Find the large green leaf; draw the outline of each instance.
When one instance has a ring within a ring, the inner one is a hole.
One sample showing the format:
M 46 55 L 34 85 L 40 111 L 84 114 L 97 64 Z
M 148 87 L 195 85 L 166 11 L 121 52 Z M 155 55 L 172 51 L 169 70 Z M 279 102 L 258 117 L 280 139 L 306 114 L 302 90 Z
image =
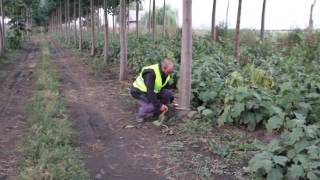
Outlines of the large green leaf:
M 273 131 L 272 130 L 281 128 L 284 122 L 284 117 L 279 115 L 275 115 L 271 117 L 267 122 L 266 127 L 269 132 Z
M 211 119 L 212 118 L 214 117 L 214 112 L 210 109 L 206 109 L 202 111 L 202 115 L 203 115 Z
M 283 166 L 285 166 L 285 165 L 288 160 L 289 159 L 285 156 L 274 156 L 273 158 L 274 162 Z
M 266 171 L 264 172 L 269 172 L 271 169 L 273 165 L 272 160 L 272 156 L 271 154 L 266 152 L 261 152 L 263 153 L 256 154 L 249 162 L 250 169 L 254 172 L 256 172 L 260 169 L 262 169 Z
M 283 178 L 283 173 L 280 167 L 276 167 L 278 168 L 273 168 L 268 172 L 267 176 L 267 180 L 282 180 Z
M 304 177 L 304 171 L 302 167 L 302 166 L 294 164 L 290 167 L 289 166 L 288 172 L 288 176 L 291 178 L 300 178 Z
M 217 92 L 211 91 L 207 91 L 200 94 L 200 100 L 202 100 L 202 101 L 207 103 L 214 100 L 216 98 L 217 94 Z
M 238 118 L 245 109 L 245 107 L 243 103 L 236 103 L 232 108 L 231 113 L 231 117 L 234 118 Z
M 231 121 L 230 114 L 231 106 L 226 106 L 224 109 L 224 111 L 222 115 L 218 118 L 218 122 L 219 126 L 224 125 L 224 123 L 230 122 Z

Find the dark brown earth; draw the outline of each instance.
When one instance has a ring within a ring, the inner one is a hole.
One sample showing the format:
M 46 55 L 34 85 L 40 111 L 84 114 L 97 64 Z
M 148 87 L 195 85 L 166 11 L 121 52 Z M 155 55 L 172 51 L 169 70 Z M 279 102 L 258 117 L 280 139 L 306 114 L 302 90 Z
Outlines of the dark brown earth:
M 39 55 L 39 39 L 36 37 L 33 43 L 29 44 L 28 48 L 17 53 L 15 58 L 10 59 L 10 63 L 6 65 L 0 65 L 0 114 L 0 179 L 14 179 L 14 177 L 17 173 L 17 167 L 18 153 L 16 147 L 27 126 L 27 118 L 24 109 L 28 99 L 31 94 L 31 90 L 32 80 L 37 59 Z

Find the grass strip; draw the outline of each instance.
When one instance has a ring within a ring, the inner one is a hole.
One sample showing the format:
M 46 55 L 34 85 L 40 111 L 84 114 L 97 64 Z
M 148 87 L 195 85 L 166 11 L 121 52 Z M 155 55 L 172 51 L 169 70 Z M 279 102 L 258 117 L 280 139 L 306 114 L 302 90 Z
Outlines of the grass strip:
M 35 80 L 32 90 L 32 96 L 26 108 L 28 115 L 29 128 L 25 136 L 19 146 L 19 150 L 22 155 L 22 159 L 20 163 L 20 171 L 17 179 L 33 179 L 31 180 L 44 179 L 69 179 L 73 180 L 89 179 L 88 171 L 87 173 L 79 151 L 72 143 L 74 135 L 70 124 L 65 113 L 65 108 L 64 101 L 59 91 L 59 82 L 57 76 L 57 69 L 52 62 L 48 45 L 43 36 L 42 37 L 41 44 L 42 54 L 38 62 L 36 71 Z

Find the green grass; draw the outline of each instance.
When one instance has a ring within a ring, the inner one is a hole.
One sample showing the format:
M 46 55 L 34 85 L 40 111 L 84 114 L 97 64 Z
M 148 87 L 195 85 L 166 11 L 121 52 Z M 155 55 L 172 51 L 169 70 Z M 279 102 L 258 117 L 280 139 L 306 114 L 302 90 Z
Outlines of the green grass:
M 43 37 L 42 40 L 41 45 L 42 55 L 39 60 L 37 66 L 35 81 L 32 91 L 32 96 L 26 108 L 28 114 L 29 128 L 27 132 L 19 146 L 19 149 L 22 155 L 22 159 L 20 163 L 20 170 L 18 179 L 85 179 L 89 179 L 89 175 L 85 169 L 79 150 L 73 146 L 72 141 L 74 135 L 71 128 L 71 125 L 66 116 L 64 101 L 59 91 L 59 82 L 57 76 L 57 69 L 52 63 L 48 46 Z

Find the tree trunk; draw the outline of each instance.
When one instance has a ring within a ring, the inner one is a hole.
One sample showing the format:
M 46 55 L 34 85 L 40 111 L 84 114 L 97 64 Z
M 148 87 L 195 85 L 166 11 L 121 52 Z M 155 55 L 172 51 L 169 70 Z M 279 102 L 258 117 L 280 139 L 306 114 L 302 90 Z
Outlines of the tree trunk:
M 153 1 L 149 0 L 149 12 L 148 16 L 149 14 L 148 21 L 148 33 L 151 34 L 151 23 L 152 25 L 151 20 L 151 7 L 152 3 L 151 2 Z
M 64 27 L 65 31 L 65 41 L 67 42 L 68 37 L 68 33 L 67 20 L 67 1 L 69 0 L 65 0 L 65 5 L 64 3 L 65 12 L 64 19 L 65 29 Z
M 165 19 L 166 15 L 166 0 L 164 0 L 163 11 L 163 31 L 162 29 L 163 33 L 163 38 L 165 35 L 165 23 L 166 17 Z
M 2 20 L 2 24 L 0 28 L 2 28 L 2 36 L 1 34 L 2 40 L 2 44 L 3 44 L 1 48 L 2 48 L 2 51 L 5 51 L 5 24 L 4 19 L 5 15 L 3 3 L 3 0 L 1 0 L 1 12 Z
M 108 50 L 109 32 L 108 17 L 107 4 L 107 0 L 104 0 L 104 63 L 107 64 L 108 62 Z
M 120 48 L 120 73 L 119 80 L 121 81 L 126 80 L 128 79 L 127 54 L 127 41 L 126 22 L 126 7 L 125 0 L 120 0 Z
M 153 40 L 155 40 L 156 32 L 156 4 L 155 0 L 153 0 L 153 2 L 152 9 L 153 7 L 152 12 L 152 32 Z
M 213 3 L 212 16 L 211 32 L 211 37 L 212 41 L 216 41 L 217 40 L 216 37 L 216 24 L 215 26 L 216 22 L 215 24 L 216 14 L 216 1 L 218 0 L 213 0 Z
M 113 28 L 112 32 L 113 30 L 113 39 L 115 36 L 115 16 L 116 15 L 112 14 Z
M 311 6 L 310 11 L 309 23 L 309 27 L 307 28 L 312 29 L 313 29 L 313 10 L 316 3 L 316 0 L 314 0 L 314 1 Z
M 74 45 L 76 48 L 77 44 L 77 39 L 78 35 L 77 37 L 77 32 L 76 17 L 77 8 L 76 4 L 76 0 L 74 0 L 74 11 L 73 9 L 74 13 L 74 19 L 73 17 L 74 21 Z
M 136 1 L 136 34 L 138 38 L 139 32 L 139 3 L 140 2 Z
M 68 29 L 67 27 L 68 31 L 68 34 L 67 32 L 68 36 L 67 38 L 68 38 L 67 42 L 68 40 L 68 45 L 70 45 L 71 41 L 71 31 L 70 16 L 70 0 L 68 0 L 67 5 L 67 23 Z
M 60 6 L 59 10 L 60 8 L 59 13 L 59 18 L 60 32 L 60 37 L 63 33 L 63 27 L 62 12 L 62 4 L 61 0 L 60 1 Z
M 230 0 L 228 0 L 227 8 L 226 13 L 226 19 L 225 28 L 228 29 L 228 16 L 229 10 Z
M 262 14 L 261 21 L 261 26 L 260 39 L 260 43 L 263 43 L 264 39 L 265 31 L 265 12 L 266 4 L 266 0 L 263 0 Z
M 94 56 L 96 52 L 96 39 L 95 35 L 96 37 L 95 30 L 94 11 L 94 7 L 93 0 L 90 0 L 90 5 L 91 11 L 90 9 L 91 15 L 91 41 L 92 39 L 91 46 L 91 56 Z
M 0 31 L 0 56 L 2 56 L 4 52 L 4 48 L 3 33 L 2 23 L 3 24 L 0 20 L 0 28 L 1 26 Z M 2 6 L 2 1 L 1 4 Z
M 130 18 L 129 20 L 130 16 L 129 18 L 130 14 L 130 10 L 129 8 L 130 4 L 130 1 L 126 6 L 127 10 L 125 11 L 127 12 L 126 16 L 127 30 L 129 33 L 130 31 Z
M 82 28 L 83 30 L 82 23 L 82 8 L 81 1 L 83 0 L 79 0 L 79 50 L 82 51 L 83 37 Z
M 181 111 L 183 112 L 188 111 L 190 108 L 191 94 L 191 76 L 192 68 L 191 70 L 192 64 L 192 0 L 184 0 L 183 3 L 183 24 L 182 28 L 181 61 L 180 73 L 179 92 L 179 96 L 180 98 L 179 100 L 180 108 L 185 111 Z
M 241 12 L 242 0 L 239 0 L 238 7 L 237 23 L 236 24 L 235 41 L 235 55 L 234 53 L 235 58 L 240 65 L 240 28 L 241 16 Z

